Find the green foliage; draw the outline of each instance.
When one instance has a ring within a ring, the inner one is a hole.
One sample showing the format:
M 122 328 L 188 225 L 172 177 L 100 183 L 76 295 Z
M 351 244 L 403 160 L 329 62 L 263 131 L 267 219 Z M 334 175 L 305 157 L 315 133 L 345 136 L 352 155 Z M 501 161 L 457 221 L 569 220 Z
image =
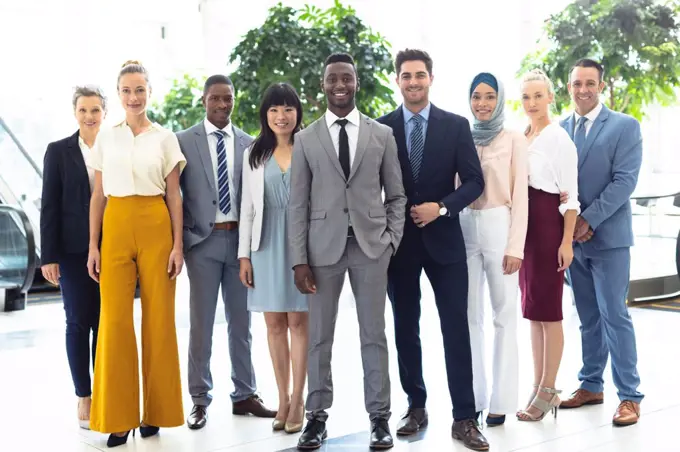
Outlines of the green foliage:
M 205 80 L 192 77 L 186 73 L 182 79 L 175 79 L 170 90 L 165 96 L 162 103 L 155 103 L 147 111 L 150 120 L 157 122 L 161 125 L 176 132 L 192 126 L 201 121 L 205 115 L 205 111 L 201 101 L 202 91 Z
M 230 55 L 230 62 L 238 62 L 238 68 L 231 76 L 236 89 L 235 119 L 249 133 L 256 134 L 259 129 L 258 109 L 263 92 L 273 82 L 287 82 L 294 86 L 301 98 L 304 110 L 303 123 L 308 124 L 322 115 L 325 110 L 325 99 L 320 85 L 323 74 L 323 63 L 327 56 L 335 52 L 347 52 L 355 58 L 360 84 L 356 99 L 359 110 L 371 117 L 377 117 L 396 107 L 390 87 L 390 74 L 394 73 L 390 51 L 390 45 L 379 33 L 375 33 L 356 16 L 353 9 L 342 5 L 336 0 L 334 6 L 325 10 L 307 5 L 299 11 L 279 4 L 271 8 L 263 25 L 248 32 Z
M 680 0 L 659 1 L 655 0 L 577 0 L 559 13 L 551 16 L 546 23 L 545 30 L 549 43 L 547 47 L 527 55 L 522 62 L 520 74 L 537 67 L 545 71 L 555 84 L 556 92 L 555 106 L 558 114 L 570 105 L 567 84 L 571 67 L 578 59 L 587 57 L 600 61 L 605 67 L 605 91 L 606 103 L 611 109 L 627 113 L 641 120 L 644 115 L 645 107 L 655 102 L 665 106 L 676 102 L 676 89 L 680 84 L 680 24 L 677 18 L 680 14 Z

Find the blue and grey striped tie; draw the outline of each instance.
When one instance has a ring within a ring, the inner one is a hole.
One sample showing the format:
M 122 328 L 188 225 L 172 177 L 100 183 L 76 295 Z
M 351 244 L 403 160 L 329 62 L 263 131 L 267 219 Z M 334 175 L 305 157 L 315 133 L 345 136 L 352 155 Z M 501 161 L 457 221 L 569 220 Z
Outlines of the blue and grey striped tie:
M 222 130 L 217 130 L 213 133 L 217 138 L 217 185 L 219 196 L 219 207 L 222 213 L 227 214 L 230 212 L 231 208 L 229 187 L 228 180 L 228 168 L 227 163 L 226 148 L 224 140 L 226 133 Z
M 424 140 L 422 123 L 423 119 L 419 114 L 415 114 L 410 120 L 414 122 L 414 126 L 410 136 L 411 147 L 409 157 L 414 181 L 418 181 L 419 174 L 422 164 L 424 149 Z

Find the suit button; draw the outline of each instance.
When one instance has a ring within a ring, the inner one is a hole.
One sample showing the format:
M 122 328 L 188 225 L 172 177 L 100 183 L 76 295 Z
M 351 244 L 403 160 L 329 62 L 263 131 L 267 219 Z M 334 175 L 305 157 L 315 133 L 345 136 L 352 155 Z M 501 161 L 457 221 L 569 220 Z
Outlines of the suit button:
M 213 227 L 214 225 L 213 221 L 212 223 L 211 221 L 209 224 L 210 227 Z
M 217 203 L 214 199 L 213 201 L 213 205 L 216 205 Z
M 346 189 L 349 189 L 350 187 L 350 186 L 348 183 L 346 186 Z
M 343 209 L 344 213 L 348 213 L 348 208 L 345 208 Z

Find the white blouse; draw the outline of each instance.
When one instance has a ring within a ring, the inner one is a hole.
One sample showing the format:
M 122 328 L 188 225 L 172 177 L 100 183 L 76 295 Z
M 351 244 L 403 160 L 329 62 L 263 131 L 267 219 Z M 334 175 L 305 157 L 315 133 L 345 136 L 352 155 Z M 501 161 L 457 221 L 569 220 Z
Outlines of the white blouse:
M 580 215 L 580 204 L 578 200 L 578 157 L 576 147 L 566 131 L 558 123 L 554 122 L 545 127 L 528 147 L 529 179 L 529 185 L 533 188 L 554 194 L 565 192 L 569 193 L 569 200 L 565 203 L 559 205 L 559 210 L 562 215 L 568 210 L 575 210 Z
M 88 157 L 87 164 L 90 168 L 102 172 L 103 189 L 105 196 L 123 197 L 136 195 L 145 196 L 165 195 L 166 187 L 165 178 L 179 164 L 181 173 L 187 162 L 181 151 L 176 135 L 171 131 L 155 123 L 145 132 L 135 136 L 129 126 L 124 121 L 112 128 L 100 130 L 93 147 Z

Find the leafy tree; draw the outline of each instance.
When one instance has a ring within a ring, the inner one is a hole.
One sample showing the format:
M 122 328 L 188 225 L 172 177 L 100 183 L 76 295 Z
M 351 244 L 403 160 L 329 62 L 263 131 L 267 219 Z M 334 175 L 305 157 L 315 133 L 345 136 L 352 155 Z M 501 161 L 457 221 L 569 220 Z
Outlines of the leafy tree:
M 544 28 L 549 42 L 546 47 L 526 56 L 521 65 L 520 74 L 537 67 L 543 69 L 551 78 L 557 90 L 555 104 L 558 114 L 571 104 L 567 88 L 570 69 L 577 60 L 586 57 L 600 61 L 605 69 L 605 92 L 606 104 L 612 109 L 630 114 L 638 119 L 643 119 L 645 106 L 656 103 L 666 106 L 676 102 L 676 89 L 680 84 L 680 24 L 677 18 L 680 14 L 680 0 L 672 0 L 661 2 L 657 0 L 578 0 L 548 19 Z
M 176 132 L 192 126 L 202 120 L 205 115 L 204 108 L 200 100 L 205 80 L 193 77 L 186 73 L 182 78 L 173 80 L 172 88 L 165 96 L 162 103 L 154 103 L 148 111 L 149 119 Z
M 322 115 L 325 110 L 325 98 L 320 86 L 324 59 L 333 52 L 347 52 L 355 58 L 360 85 L 356 99 L 358 108 L 368 116 L 377 117 L 395 107 L 389 77 L 393 72 L 390 45 L 379 33 L 375 33 L 356 16 L 354 9 L 342 5 L 336 0 L 334 7 L 324 10 L 308 4 L 299 11 L 279 4 L 271 8 L 263 25 L 248 32 L 230 55 L 230 63 L 238 62 L 238 67 L 231 77 L 236 87 L 236 99 L 235 114 L 239 124 L 248 132 L 256 134 L 259 129 L 258 109 L 263 92 L 273 82 L 287 82 L 294 86 L 301 98 L 304 110 L 303 123 L 308 124 Z

